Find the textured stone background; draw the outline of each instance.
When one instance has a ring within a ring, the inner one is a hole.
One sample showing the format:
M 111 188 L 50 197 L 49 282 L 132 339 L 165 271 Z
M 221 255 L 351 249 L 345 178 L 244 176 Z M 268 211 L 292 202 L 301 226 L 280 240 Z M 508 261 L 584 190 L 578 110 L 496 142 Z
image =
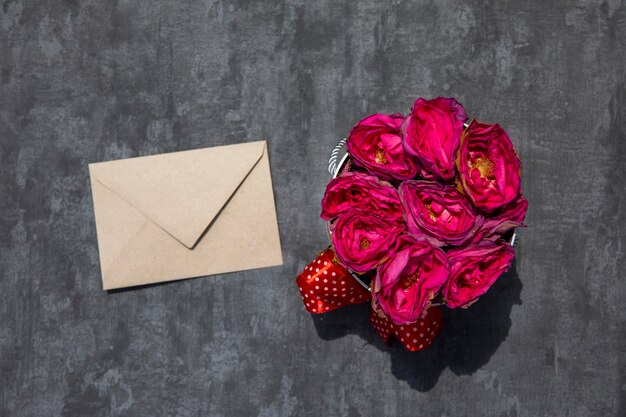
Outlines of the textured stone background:
M 626 192 L 626 8 L 621 1 L 303 1 L 45 1 L 3 0 L 0 11 L 0 407 L 1 416 L 488 416 L 626 416 L 625 252 Z M 456 95 L 472 116 L 500 123 L 508 130 L 523 160 L 524 189 L 531 205 L 515 266 L 480 303 L 465 312 L 450 313 L 445 333 L 429 351 L 413 355 L 382 344 L 368 324 L 366 310 L 361 305 L 315 319 L 305 313 L 293 278 L 327 241 L 319 212 L 329 151 L 357 120 L 373 112 L 406 112 L 416 96 Z M 91 162 L 261 139 L 268 139 L 285 266 L 110 293 L 102 292 L 87 165 Z

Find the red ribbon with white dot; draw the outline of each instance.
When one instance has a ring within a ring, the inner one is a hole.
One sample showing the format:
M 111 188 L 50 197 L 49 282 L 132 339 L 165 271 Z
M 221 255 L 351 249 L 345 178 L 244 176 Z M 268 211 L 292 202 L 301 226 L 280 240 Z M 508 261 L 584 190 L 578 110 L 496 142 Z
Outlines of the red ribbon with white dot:
M 363 303 L 371 300 L 371 293 L 355 280 L 348 270 L 338 263 L 332 249 L 328 248 L 320 253 L 298 276 L 296 280 L 306 309 L 309 313 L 318 314 L 331 311 L 346 305 Z M 426 349 L 441 331 L 443 325 L 442 312 L 439 307 L 430 307 L 423 318 L 412 324 L 397 325 L 381 313 L 371 310 L 370 317 L 370 322 L 380 336 L 384 339 L 385 343 L 389 343 L 392 335 L 408 350 L 415 351 Z
M 402 344 L 404 348 L 410 351 L 418 351 L 428 348 L 439 334 L 443 327 L 443 317 L 441 307 L 434 306 L 427 309 L 425 316 L 414 323 L 401 325 L 394 324 L 391 320 L 372 309 L 370 315 L 370 322 L 375 329 L 385 342 L 389 344 L 392 335 Z
M 298 276 L 296 280 L 307 312 L 317 314 L 327 312 L 346 305 L 362 303 L 371 300 L 371 293 L 358 283 L 345 268 L 336 262 L 334 252 L 329 248 L 320 253 L 317 258 L 306 267 Z

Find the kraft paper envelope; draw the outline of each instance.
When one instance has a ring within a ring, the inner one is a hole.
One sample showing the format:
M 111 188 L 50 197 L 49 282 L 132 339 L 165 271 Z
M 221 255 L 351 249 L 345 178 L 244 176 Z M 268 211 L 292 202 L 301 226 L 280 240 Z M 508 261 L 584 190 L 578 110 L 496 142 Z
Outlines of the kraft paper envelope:
M 252 142 L 90 164 L 89 168 L 93 198 L 103 286 L 105 290 L 278 265 L 283 264 L 266 141 Z

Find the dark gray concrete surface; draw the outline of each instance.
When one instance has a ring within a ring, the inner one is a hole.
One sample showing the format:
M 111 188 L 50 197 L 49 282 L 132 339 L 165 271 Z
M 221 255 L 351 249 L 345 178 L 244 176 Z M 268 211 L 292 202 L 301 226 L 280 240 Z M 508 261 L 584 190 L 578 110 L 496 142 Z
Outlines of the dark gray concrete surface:
M 626 416 L 625 252 L 626 192 L 626 8 L 621 1 L 250 1 L 42 1 L 4 0 L 0 12 L 0 416 Z M 524 191 L 531 204 L 515 266 L 481 302 L 464 312 L 447 313 L 447 329 L 429 351 L 410 355 L 397 345 L 386 347 L 367 324 L 367 306 L 357 306 L 314 319 L 305 312 L 294 282 L 296 274 L 328 243 L 319 213 L 329 151 L 357 120 L 373 112 L 406 112 L 415 97 L 456 96 L 473 116 L 505 126 L 523 159 Z M 268 139 L 285 266 L 107 293 L 102 291 L 87 164 L 92 162 L 259 139 Z

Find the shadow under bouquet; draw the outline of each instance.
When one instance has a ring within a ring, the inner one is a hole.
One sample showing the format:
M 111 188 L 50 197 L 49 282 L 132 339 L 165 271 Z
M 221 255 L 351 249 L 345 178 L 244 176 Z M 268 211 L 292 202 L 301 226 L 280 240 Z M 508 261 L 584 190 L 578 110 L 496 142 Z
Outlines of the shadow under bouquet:
M 508 135 L 498 124 L 492 125 L 469 119 L 460 103 L 453 98 L 438 97 L 430 100 L 418 98 L 407 116 L 399 114 L 374 114 L 360 121 L 332 152 L 329 169 L 334 177 L 328 184 L 322 202 L 321 217 L 326 223 L 331 245 L 303 270 L 296 279 L 306 310 L 314 314 L 326 313 L 344 305 L 371 302 L 370 323 L 388 344 L 392 335 L 408 350 L 415 351 L 427 348 L 441 331 L 443 325 L 441 308 L 467 308 L 489 289 L 499 276 L 509 268 L 514 258 L 515 228 L 523 226 L 528 204 L 521 191 L 521 162 Z M 348 152 L 339 160 L 340 153 L 344 148 Z

